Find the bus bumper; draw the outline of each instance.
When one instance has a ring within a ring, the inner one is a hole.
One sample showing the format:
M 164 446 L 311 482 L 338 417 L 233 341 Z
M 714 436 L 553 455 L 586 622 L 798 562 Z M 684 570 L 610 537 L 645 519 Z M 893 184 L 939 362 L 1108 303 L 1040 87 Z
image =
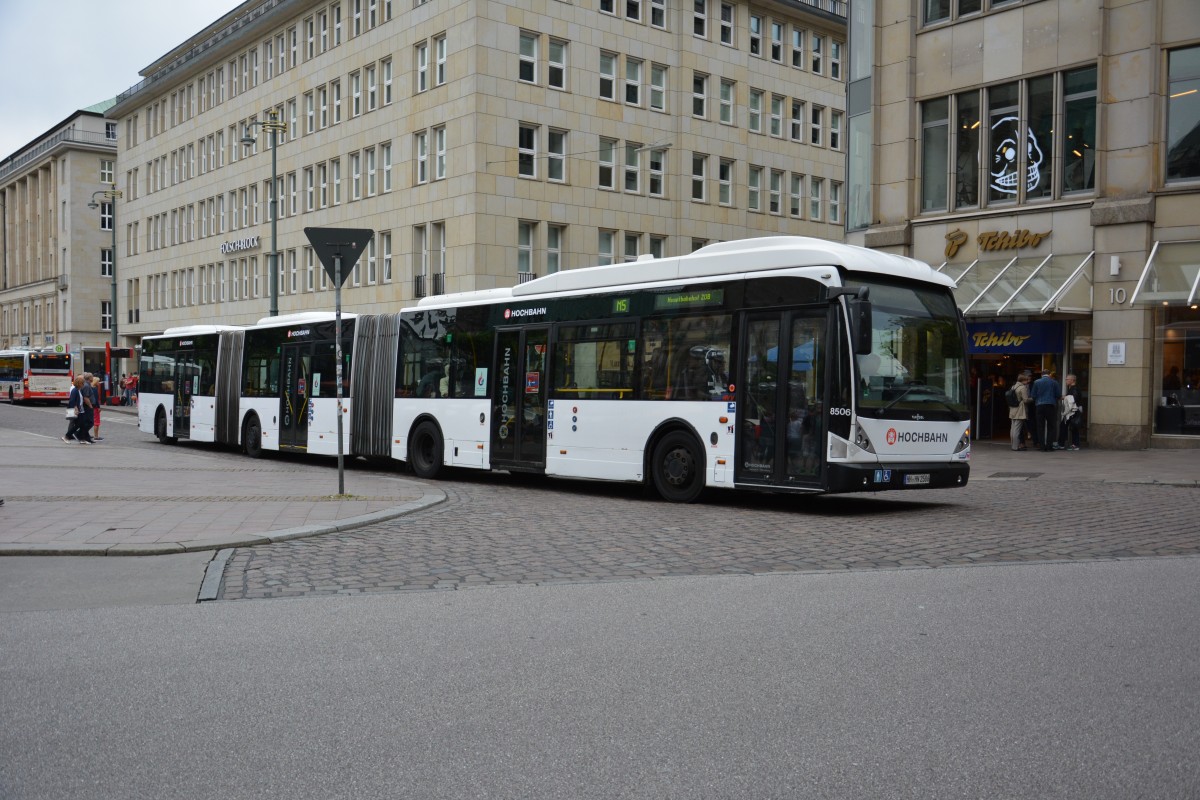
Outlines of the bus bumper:
M 963 487 L 968 483 L 970 468 L 968 463 L 901 462 L 891 464 L 885 467 L 868 464 L 829 464 L 827 474 L 827 492 L 840 493 L 891 490 L 954 488 Z

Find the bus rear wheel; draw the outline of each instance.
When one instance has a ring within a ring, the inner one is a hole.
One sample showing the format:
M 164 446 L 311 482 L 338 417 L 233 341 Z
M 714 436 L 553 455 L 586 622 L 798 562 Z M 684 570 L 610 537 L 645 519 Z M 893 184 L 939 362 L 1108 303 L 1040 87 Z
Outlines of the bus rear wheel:
M 705 486 L 702 454 L 692 435 L 676 430 L 664 436 L 654 448 L 650 468 L 651 476 L 656 490 L 665 501 L 681 503 L 691 503 L 697 500 Z
M 242 436 L 243 449 L 246 455 L 253 459 L 261 458 L 264 454 L 262 443 L 262 432 L 260 420 L 255 414 L 250 414 L 243 425 Z
M 170 444 L 176 441 L 175 437 L 172 437 L 167 434 L 167 424 L 165 412 L 161 407 L 156 412 L 154 429 L 155 435 L 161 444 Z
M 424 479 L 436 479 L 440 474 L 444 465 L 444 442 L 440 429 L 432 422 L 427 420 L 420 423 L 414 431 L 409 443 L 408 461 L 415 475 Z

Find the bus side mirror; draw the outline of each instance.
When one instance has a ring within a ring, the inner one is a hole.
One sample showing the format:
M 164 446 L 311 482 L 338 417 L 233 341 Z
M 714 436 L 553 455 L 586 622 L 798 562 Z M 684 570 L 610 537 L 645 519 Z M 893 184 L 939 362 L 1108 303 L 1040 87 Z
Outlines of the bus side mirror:
M 865 299 L 854 298 L 848 302 L 851 339 L 854 355 L 865 355 L 870 353 L 872 348 L 872 307 L 870 302 Z

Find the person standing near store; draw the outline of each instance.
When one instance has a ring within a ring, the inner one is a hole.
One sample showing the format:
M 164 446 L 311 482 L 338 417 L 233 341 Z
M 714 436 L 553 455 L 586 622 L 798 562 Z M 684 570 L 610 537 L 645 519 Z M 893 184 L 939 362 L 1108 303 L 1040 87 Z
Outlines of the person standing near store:
M 1009 407 L 1011 450 L 1016 451 L 1027 450 L 1024 440 L 1024 431 L 1028 416 L 1029 382 L 1029 376 L 1023 373 L 1017 377 L 1013 389 L 1018 400 L 1017 405 Z
M 1068 373 L 1065 377 L 1062 399 L 1062 421 L 1060 427 L 1057 449 L 1076 451 L 1080 450 L 1080 430 L 1082 422 L 1083 409 L 1081 392 L 1076 384 L 1076 375 Z
M 91 444 L 90 428 L 92 424 L 91 409 L 88 404 L 90 393 L 87 389 L 83 375 L 77 375 L 74 379 L 74 384 L 68 399 L 68 407 L 76 412 L 76 416 L 72 418 L 67 432 L 62 438 L 64 442 L 76 441 L 85 444 Z
M 1050 452 L 1056 448 L 1058 429 L 1058 406 L 1061 393 L 1059 385 L 1054 379 L 1050 370 L 1046 368 L 1038 380 L 1033 383 L 1031 391 L 1036 411 L 1037 438 L 1041 451 Z
M 85 373 L 84 378 L 90 392 L 91 406 L 90 410 L 92 419 L 92 441 L 98 441 L 103 440 L 100 436 L 101 412 L 101 401 L 100 380 L 95 376 L 89 373 Z

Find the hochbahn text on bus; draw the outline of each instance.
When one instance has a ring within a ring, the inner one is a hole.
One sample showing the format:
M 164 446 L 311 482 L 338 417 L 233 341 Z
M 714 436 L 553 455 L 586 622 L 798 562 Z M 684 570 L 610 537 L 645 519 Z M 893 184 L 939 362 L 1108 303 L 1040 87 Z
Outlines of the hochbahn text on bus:
M 60 403 L 68 399 L 72 385 L 73 372 L 72 358 L 69 353 L 45 349 L 14 349 L 0 351 L 0 394 L 11 403 L 30 402 Z
M 419 478 L 438 478 L 448 468 L 487 469 L 649 484 L 666 500 L 692 503 L 706 488 L 813 493 L 962 487 L 969 479 L 970 440 L 965 327 L 948 278 L 916 260 L 811 238 L 772 237 L 708 245 L 688 255 L 558 272 L 509 288 L 428 297 L 394 314 L 343 315 L 343 402 L 338 407 L 333 313 L 319 312 L 265 318 L 251 326 L 193 326 L 142 339 L 139 427 L 167 443 L 182 438 L 228 445 L 256 458 L 271 450 L 336 455 L 338 413 L 344 414 L 346 454 L 405 461 Z

